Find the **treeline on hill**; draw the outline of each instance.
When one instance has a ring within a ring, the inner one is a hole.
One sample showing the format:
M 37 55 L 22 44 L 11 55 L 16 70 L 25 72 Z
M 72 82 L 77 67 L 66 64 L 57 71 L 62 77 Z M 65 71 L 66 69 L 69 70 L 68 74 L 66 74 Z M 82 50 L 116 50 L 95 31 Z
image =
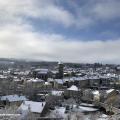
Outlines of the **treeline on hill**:
M 32 67 L 49 68 L 52 68 L 56 66 L 57 66 L 58 62 L 52 61 L 54 62 L 44 61 L 31 61 L 19 59 L 14 59 L 0 58 L 0 69 L 5 69 L 9 67 L 17 68 L 18 67 L 22 69 L 23 69 L 27 67 L 27 68 Z M 104 67 L 108 66 L 109 67 L 113 67 L 113 68 L 117 66 L 117 65 L 110 64 L 106 64 L 96 63 L 92 64 L 86 63 L 87 64 L 83 63 L 65 63 L 63 64 L 67 67 L 76 68 L 85 68 L 94 67 L 92 68 Z

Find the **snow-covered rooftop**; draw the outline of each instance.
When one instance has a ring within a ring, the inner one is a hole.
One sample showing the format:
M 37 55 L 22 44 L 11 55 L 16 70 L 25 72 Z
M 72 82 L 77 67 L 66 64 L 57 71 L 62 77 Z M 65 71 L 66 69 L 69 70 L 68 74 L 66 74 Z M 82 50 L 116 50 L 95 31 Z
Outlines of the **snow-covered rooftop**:
M 98 109 L 90 107 L 87 107 L 79 106 L 79 110 L 80 109 L 83 111 L 92 111 L 90 112 L 94 111 L 97 111 Z
M 98 90 L 96 90 L 92 92 L 94 95 L 99 95 L 100 94 Z
M 94 105 L 92 104 L 84 103 L 79 104 L 82 106 L 90 107 L 94 107 Z
M 107 95 L 108 94 L 112 92 L 113 91 L 115 90 L 113 89 L 108 89 L 110 90 L 106 90 Z
M 36 72 L 38 72 L 38 74 L 46 74 L 50 71 L 47 69 L 35 69 Z
M 86 107 L 88 106 L 84 106 L 82 105 L 78 106 L 78 109 L 75 104 L 74 106 L 73 104 L 73 111 L 78 112 L 76 111 L 83 112 L 89 112 L 98 111 L 98 109 L 93 107 L 94 106 L 90 106 Z
M 47 81 L 49 82 L 53 82 L 55 80 L 52 78 L 48 78 Z
M 0 74 L 0 78 L 4 79 L 8 77 L 7 76 L 1 75 Z
M 23 102 L 19 108 L 19 110 L 24 111 L 26 111 L 30 109 L 31 112 L 36 113 L 41 113 L 43 110 L 45 106 L 46 102 L 40 102 L 28 101 L 24 101 L 24 104 Z
M 7 100 L 10 102 L 20 101 L 24 101 L 28 99 L 24 96 L 14 95 L 8 95 L 6 96 L 2 96 L 1 99 L 2 101 Z
M 78 87 L 77 87 L 74 85 L 71 86 L 71 87 L 66 90 L 78 91 Z
M 45 85 L 50 85 L 50 83 L 49 82 L 45 82 Z
M 63 79 L 55 79 L 55 81 L 59 84 L 63 84 L 64 83 Z
M 31 79 L 26 82 L 44 82 L 44 80 L 36 78 L 37 79 Z

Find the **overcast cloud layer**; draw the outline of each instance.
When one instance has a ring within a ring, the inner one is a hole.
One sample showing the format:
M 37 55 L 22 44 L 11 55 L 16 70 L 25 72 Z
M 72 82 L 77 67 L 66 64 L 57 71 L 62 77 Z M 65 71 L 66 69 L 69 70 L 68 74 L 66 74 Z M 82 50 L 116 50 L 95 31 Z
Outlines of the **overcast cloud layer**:
M 64 62 L 69 62 L 92 63 L 96 62 L 109 63 L 120 63 L 120 53 L 119 55 L 120 48 L 120 44 L 119 29 L 117 29 L 120 25 L 119 21 L 120 17 L 119 10 L 120 12 L 120 0 L 81 0 L 81 2 L 77 1 L 69 0 L 67 2 L 56 0 L 13 0 L 0 0 L 0 58 L 22 58 L 32 60 L 37 60 L 58 61 L 60 60 Z M 83 30 L 85 33 L 83 36 Z M 103 28 L 100 26 L 103 25 Z M 104 39 L 103 41 L 102 36 Z

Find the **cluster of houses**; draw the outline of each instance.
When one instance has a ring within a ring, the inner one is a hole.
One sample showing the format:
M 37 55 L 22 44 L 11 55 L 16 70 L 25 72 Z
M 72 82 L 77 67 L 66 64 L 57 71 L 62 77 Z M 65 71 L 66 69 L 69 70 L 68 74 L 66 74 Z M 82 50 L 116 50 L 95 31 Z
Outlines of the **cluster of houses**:
M 87 106 L 87 108 L 83 102 L 91 104 L 94 103 L 97 107 L 96 103 L 101 102 L 105 102 L 105 101 L 108 96 L 108 90 L 110 89 L 117 90 L 119 95 L 120 80 L 120 76 L 114 69 L 106 67 L 105 69 L 98 67 L 100 68 L 72 68 L 66 67 L 61 63 L 59 63 L 57 68 L 50 69 L 42 68 L 37 68 L 29 70 L 8 70 L 1 70 L 0 73 L 0 118 L 8 118 L 20 120 L 43 120 L 48 118 L 51 119 L 57 119 L 55 118 L 64 119 L 69 119 L 71 112 L 73 113 L 80 112 L 79 109 L 82 111 L 88 111 Z M 89 111 L 96 111 L 99 109 L 93 108 L 89 108 Z M 120 107 L 119 97 L 117 103 L 116 101 L 116 106 Z M 80 117 L 79 115 L 75 115 L 73 116 Z

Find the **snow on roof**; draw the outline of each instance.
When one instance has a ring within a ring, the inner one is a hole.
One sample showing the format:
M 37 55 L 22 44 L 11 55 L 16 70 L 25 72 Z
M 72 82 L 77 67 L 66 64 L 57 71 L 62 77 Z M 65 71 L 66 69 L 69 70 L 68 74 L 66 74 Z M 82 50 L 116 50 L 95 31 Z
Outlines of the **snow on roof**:
M 100 115 L 100 117 L 96 120 L 109 120 L 109 116 L 108 116 L 104 114 Z
M 63 84 L 64 83 L 62 79 L 55 79 L 55 81 L 59 84 Z
M 90 107 L 87 107 L 79 106 L 79 110 L 80 109 L 83 111 L 92 111 L 90 112 L 94 111 L 97 111 L 98 109 Z
M 48 72 L 46 71 L 42 71 L 38 72 L 38 74 L 48 74 Z
M 0 117 L 20 117 L 20 114 L 14 114 L 2 113 L 4 114 L 0 114 Z
M 108 89 L 110 90 L 106 90 L 107 95 L 108 94 L 112 92 L 113 91 L 115 90 L 113 89 Z
M 63 92 L 64 91 L 51 91 L 51 94 L 57 96 L 61 96 Z
M 20 101 L 24 101 L 28 99 L 24 96 L 12 95 L 8 95 L 6 96 L 2 96 L 1 99 L 2 101 L 7 100 L 10 102 Z
M 74 85 L 71 86 L 71 87 L 66 90 L 78 91 L 78 87 L 77 87 Z
M 110 77 L 111 76 L 103 75 L 105 76 L 100 76 L 101 79 L 109 79 Z
M 52 78 L 48 78 L 47 81 L 49 82 L 53 82 L 55 80 Z
M 100 110 L 96 108 L 95 108 L 92 106 L 87 106 L 89 107 L 84 106 L 80 106 L 82 105 L 78 106 L 78 109 L 76 105 L 73 105 L 73 111 L 75 112 L 79 112 L 77 111 L 82 112 L 92 112 Z
M 44 80 L 36 78 L 37 79 L 31 79 L 26 82 L 43 82 Z
M 98 80 L 99 78 L 99 76 L 90 76 L 88 77 L 91 81 L 91 79 L 94 80 Z
M 14 81 L 18 82 L 23 80 L 16 78 L 18 79 L 14 79 Z
M 48 72 L 50 70 L 46 69 L 35 69 L 35 71 L 39 71 L 37 72 L 41 71 Z
M 50 85 L 50 83 L 49 82 L 45 82 L 45 85 Z
M 99 91 L 96 90 L 92 92 L 94 95 L 99 95 Z
M 1 75 L 0 74 L 0 78 L 4 79 L 8 77 L 7 76 Z
M 101 117 L 109 117 L 105 114 L 102 114 Z
M 24 104 L 23 102 L 19 108 L 19 110 L 24 111 L 25 111 L 29 110 L 30 107 L 30 110 L 30 111 L 36 113 L 41 113 L 43 110 L 45 106 L 46 102 L 40 102 L 28 101 L 24 101 Z
M 59 73 L 57 72 L 59 71 L 55 70 L 50 71 L 54 74 Z
M 94 105 L 92 104 L 84 103 L 79 104 L 82 106 L 85 106 L 88 107 L 86 106 L 90 107 L 94 107 Z
M 82 77 L 75 77 L 65 78 L 62 80 L 67 81 L 81 81 L 90 79 L 91 81 L 91 79 L 94 80 L 98 80 L 100 78 L 97 76 L 84 76 Z
M 35 69 L 36 72 L 38 72 L 38 74 L 46 74 L 50 71 L 47 69 Z

